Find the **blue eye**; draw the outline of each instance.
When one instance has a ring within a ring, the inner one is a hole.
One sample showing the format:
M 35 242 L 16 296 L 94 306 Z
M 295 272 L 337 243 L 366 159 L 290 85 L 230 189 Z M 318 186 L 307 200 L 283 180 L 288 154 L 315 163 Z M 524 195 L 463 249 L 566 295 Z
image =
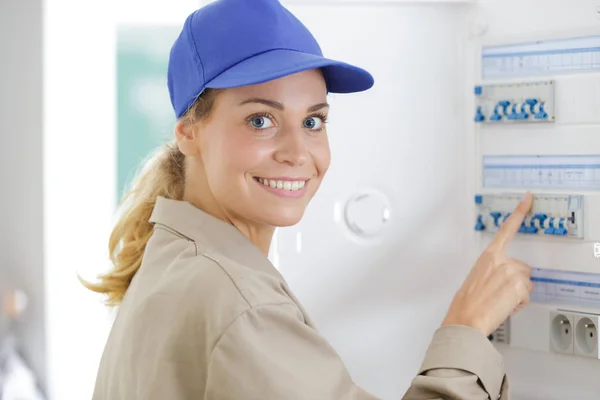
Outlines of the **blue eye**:
M 320 117 L 316 116 L 314 116 L 308 118 L 304 120 L 303 125 L 304 128 L 314 130 L 318 130 L 322 129 L 324 123 L 324 119 Z
M 264 129 L 273 126 L 273 124 L 269 117 L 263 116 L 253 116 L 250 120 L 250 122 L 253 128 L 258 129 Z

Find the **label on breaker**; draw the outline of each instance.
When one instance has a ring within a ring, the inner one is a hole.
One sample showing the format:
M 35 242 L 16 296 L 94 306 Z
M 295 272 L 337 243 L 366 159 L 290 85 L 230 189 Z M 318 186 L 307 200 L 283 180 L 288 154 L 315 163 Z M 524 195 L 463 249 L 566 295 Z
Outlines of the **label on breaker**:
M 583 195 L 545 194 L 534 194 L 533 208 L 522 224 L 518 234 L 537 236 L 566 237 L 583 239 Z M 516 207 L 523 195 L 522 193 L 500 193 L 498 194 L 479 194 L 475 196 L 475 202 L 478 209 L 477 219 L 475 225 L 475 231 L 496 233 Z
M 539 268 L 533 268 L 532 276 L 532 280 L 534 284 L 534 290 L 531 295 L 531 300 L 539 302 L 554 302 L 567 303 L 592 307 L 600 307 L 600 274 L 578 272 L 550 270 Z
M 518 76 L 525 76 L 564 73 L 576 73 L 595 70 L 600 70 L 600 35 L 554 39 L 495 46 L 487 46 L 482 49 L 482 74 L 484 79 L 495 79 Z
M 483 156 L 483 163 L 482 184 L 484 188 L 528 188 L 591 190 L 600 189 L 600 155 L 566 155 L 562 156 L 542 155 L 531 155 L 513 156 L 508 155 L 504 156 Z

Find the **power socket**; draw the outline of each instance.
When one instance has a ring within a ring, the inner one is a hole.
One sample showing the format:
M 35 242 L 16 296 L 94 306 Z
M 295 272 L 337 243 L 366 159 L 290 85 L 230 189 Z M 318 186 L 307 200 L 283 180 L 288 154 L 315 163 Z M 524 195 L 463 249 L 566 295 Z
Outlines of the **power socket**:
M 599 358 L 599 339 L 598 335 L 599 317 L 598 315 L 575 314 L 575 329 L 574 340 L 575 344 L 574 349 L 574 354 L 580 356 L 594 358 Z
M 570 354 L 574 354 L 574 332 L 575 322 L 573 314 L 561 311 L 550 311 L 550 351 L 553 353 Z
M 492 333 L 488 337 L 489 340 L 494 343 L 499 343 L 508 344 L 510 343 L 509 339 L 510 335 L 510 316 Z

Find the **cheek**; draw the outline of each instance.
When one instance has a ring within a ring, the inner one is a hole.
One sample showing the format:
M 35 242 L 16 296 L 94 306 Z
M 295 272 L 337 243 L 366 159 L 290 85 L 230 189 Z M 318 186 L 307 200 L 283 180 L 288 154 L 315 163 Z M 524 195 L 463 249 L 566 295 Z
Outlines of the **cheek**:
M 327 140 L 323 141 L 314 147 L 312 153 L 312 157 L 318 174 L 321 178 L 326 173 L 329 168 L 331 161 L 331 157 L 329 144 Z
M 229 156 L 230 167 L 231 173 L 236 175 L 236 180 L 246 180 L 257 174 L 264 173 L 273 157 L 274 147 L 273 141 L 269 140 L 260 141 L 262 140 L 250 140 L 239 141 L 230 144 L 231 152 Z
M 219 178 L 230 189 L 249 179 L 263 167 L 267 164 L 273 153 L 273 146 L 270 141 L 258 141 L 253 137 L 246 135 L 233 133 L 226 138 L 219 145 L 218 151 L 214 151 L 211 157 L 213 171 L 219 174 Z
M 221 132 L 212 132 L 213 136 L 208 140 L 202 144 L 202 162 L 204 166 L 207 182 L 212 193 L 218 198 L 223 196 L 223 194 L 229 192 L 232 184 L 232 175 L 235 170 L 237 161 L 235 150 L 232 146 L 231 141 Z
M 242 171 L 252 171 L 259 167 L 263 167 L 269 163 L 269 161 L 273 159 L 273 154 L 275 150 L 275 145 L 272 140 L 253 140 L 238 145 L 238 147 L 235 152 L 234 156 L 236 160 L 234 161 Z

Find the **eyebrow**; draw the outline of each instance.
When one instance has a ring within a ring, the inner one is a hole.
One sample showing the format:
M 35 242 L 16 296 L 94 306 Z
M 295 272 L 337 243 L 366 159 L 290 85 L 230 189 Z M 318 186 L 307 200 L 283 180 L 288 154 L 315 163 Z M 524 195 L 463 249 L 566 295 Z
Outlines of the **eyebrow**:
M 284 105 L 279 102 L 271 100 L 259 98 L 252 98 L 243 101 L 239 104 L 240 106 L 251 103 L 256 103 L 266 105 L 266 106 L 280 110 L 284 110 Z M 320 103 L 309 107 L 306 112 L 314 112 L 323 108 L 329 107 L 329 103 Z

